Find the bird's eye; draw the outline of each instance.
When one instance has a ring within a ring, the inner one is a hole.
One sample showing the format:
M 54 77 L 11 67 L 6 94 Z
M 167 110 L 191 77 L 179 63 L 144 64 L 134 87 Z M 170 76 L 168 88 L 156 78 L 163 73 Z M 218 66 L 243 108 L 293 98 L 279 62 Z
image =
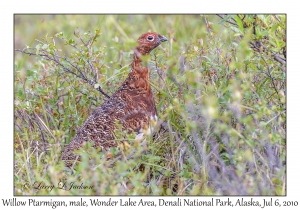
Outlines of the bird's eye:
M 152 41 L 154 40 L 154 37 L 150 35 L 150 36 L 147 37 L 147 40 Z

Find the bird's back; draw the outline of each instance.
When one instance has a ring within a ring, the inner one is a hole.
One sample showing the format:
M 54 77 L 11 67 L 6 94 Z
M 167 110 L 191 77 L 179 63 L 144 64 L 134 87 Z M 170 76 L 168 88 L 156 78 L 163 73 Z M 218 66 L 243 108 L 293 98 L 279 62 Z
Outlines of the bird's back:
M 122 129 L 132 132 L 132 131 L 139 132 L 148 125 L 151 118 L 156 118 L 157 114 L 154 100 L 150 85 L 149 85 L 148 81 L 145 81 L 133 72 L 131 72 L 128 77 L 110 99 L 107 100 L 91 114 L 77 132 L 75 136 L 65 149 L 62 155 L 62 160 L 75 160 L 76 158 L 74 151 L 84 145 L 87 141 L 94 142 L 94 147 L 100 147 L 103 149 L 107 150 L 111 147 L 116 147 L 117 145 L 113 134 L 117 120 L 122 125 Z

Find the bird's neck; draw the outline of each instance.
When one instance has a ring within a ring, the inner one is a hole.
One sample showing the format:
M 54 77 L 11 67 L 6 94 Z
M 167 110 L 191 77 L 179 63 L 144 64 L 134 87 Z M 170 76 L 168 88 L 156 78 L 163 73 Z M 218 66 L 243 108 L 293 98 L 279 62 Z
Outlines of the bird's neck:
M 143 56 L 143 54 L 142 54 L 136 49 L 134 52 L 133 60 L 131 64 L 131 65 L 132 70 L 130 71 L 136 75 L 140 75 L 138 76 L 141 77 L 145 79 L 149 79 L 149 74 L 147 66 L 147 64 L 146 63 L 141 60 L 141 56 Z M 144 63 L 144 65 L 142 64 Z

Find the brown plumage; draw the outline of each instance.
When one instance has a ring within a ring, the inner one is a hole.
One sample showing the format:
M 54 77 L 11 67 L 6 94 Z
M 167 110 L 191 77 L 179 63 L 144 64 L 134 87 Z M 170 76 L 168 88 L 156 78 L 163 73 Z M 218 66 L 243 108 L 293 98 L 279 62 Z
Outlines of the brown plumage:
M 134 51 L 133 60 L 131 64 L 131 71 L 126 79 L 114 94 L 92 113 L 77 132 L 74 138 L 66 147 L 62 154 L 62 160 L 64 160 L 67 166 L 71 166 L 76 159 L 76 155 L 73 152 L 83 146 L 87 141 L 94 142 L 94 147 L 100 147 L 105 150 L 108 151 L 110 147 L 116 147 L 117 143 L 114 139 L 113 133 L 115 128 L 115 122 L 118 121 L 123 127 L 123 129 L 131 131 L 140 132 L 149 125 L 150 119 L 157 119 L 157 113 L 155 103 L 149 81 L 149 73 L 147 67 L 142 65 L 141 56 L 149 54 L 152 50 L 161 44 L 162 42 L 167 41 L 167 38 L 155 32 L 149 32 L 140 36 L 138 40 L 138 46 Z

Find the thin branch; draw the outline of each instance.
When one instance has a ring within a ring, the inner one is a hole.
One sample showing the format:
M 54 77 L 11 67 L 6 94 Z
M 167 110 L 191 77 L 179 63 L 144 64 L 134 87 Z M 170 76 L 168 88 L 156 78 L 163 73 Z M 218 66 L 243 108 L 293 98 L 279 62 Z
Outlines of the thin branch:
M 205 15 L 204 14 L 204 18 L 206 25 L 206 27 L 209 33 L 211 38 L 212 38 L 212 36 L 210 26 L 207 20 Z
M 235 26 L 239 26 L 237 24 L 229 20 L 224 21 L 227 22 Z M 222 19 L 223 19 L 226 18 L 221 15 L 218 14 L 216 15 Z
M 47 146 L 46 141 L 44 135 L 43 129 L 41 127 L 39 119 L 36 113 L 34 112 L 35 117 L 35 121 L 37 124 L 41 134 L 43 144 L 44 148 L 44 153 L 46 150 L 46 144 Z
M 267 74 L 266 72 L 267 75 L 271 80 L 273 87 L 275 90 L 277 94 L 278 96 L 279 94 L 279 93 L 275 84 L 274 79 L 271 74 L 270 70 L 271 68 L 266 61 L 262 55 L 261 57 L 262 59 L 267 66 Z
M 44 54 L 37 54 L 29 51 L 31 49 L 34 50 L 34 48 L 26 48 L 22 50 L 18 49 L 14 50 L 17 51 L 18 51 L 24 54 L 33 55 L 38 56 L 45 57 L 46 60 L 50 60 L 55 62 L 56 64 L 60 65 L 63 69 L 69 73 L 70 73 L 86 81 L 86 78 L 82 77 L 71 70 L 63 65 L 64 64 L 59 63 L 59 61 L 57 61 L 57 60 L 50 57 L 48 56 L 50 55 Z M 27 51 L 25 50 L 29 50 Z M 76 68 L 75 66 L 74 68 Z
M 263 43 L 260 41 L 256 42 L 250 42 L 250 47 L 260 52 L 261 51 L 261 47 L 262 47 L 264 52 L 268 54 L 269 51 L 270 53 L 274 60 L 275 60 L 280 63 L 284 65 L 286 64 L 286 60 L 285 59 L 281 57 L 277 54 L 271 51 L 265 46 L 264 47 Z M 285 70 L 284 66 L 283 68 L 281 68 L 284 72 Z
M 83 60 L 89 65 L 90 68 L 94 74 L 94 81 L 97 81 L 98 79 L 98 75 L 96 70 L 94 69 L 92 64 L 91 63 L 90 64 L 89 55 L 87 60 Z M 84 55 L 82 51 L 84 51 L 80 49 L 75 45 L 77 44 L 72 45 L 71 43 L 70 47 L 71 46 L 80 52 L 80 53 L 84 58 Z
M 99 85 L 96 89 L 96 90 L 100 92 L 105 96 L 108 98 L 110 98 L 110 96 L 103 91 Z
M 81 78 L 83 80 L 87 83 L 93 86 L 97 83 L 96 80 L 89 80 L 83 72 L 69 60 L 67 58 L 56 55 L 58 54 L 49 55 L 48 52 L 41 50 L 42 53 L 37 54 L 31 51 L 33 50 L 37 50 L 34 48 L 26 48 L 22 50 L 18 49 L 14 50 L 23 53 L 23 54 L 32 55 L 43 57 L 44 59 L 52 61 L 59 66 L 65 71 L 74 75 L 77 77 Z M 79 73 L 77 73 L 75 72 L 61 63 L 60 59 L 62 59 L 66 62 L 74 69 Z M 110 96 L 103 91 L 99 85 L 97 88 L 94 88 L 98 91 L 104 95 L 105 97 L 110 98 Z M 90 69 L 92 65 L 88 62 L 90 67 Z

